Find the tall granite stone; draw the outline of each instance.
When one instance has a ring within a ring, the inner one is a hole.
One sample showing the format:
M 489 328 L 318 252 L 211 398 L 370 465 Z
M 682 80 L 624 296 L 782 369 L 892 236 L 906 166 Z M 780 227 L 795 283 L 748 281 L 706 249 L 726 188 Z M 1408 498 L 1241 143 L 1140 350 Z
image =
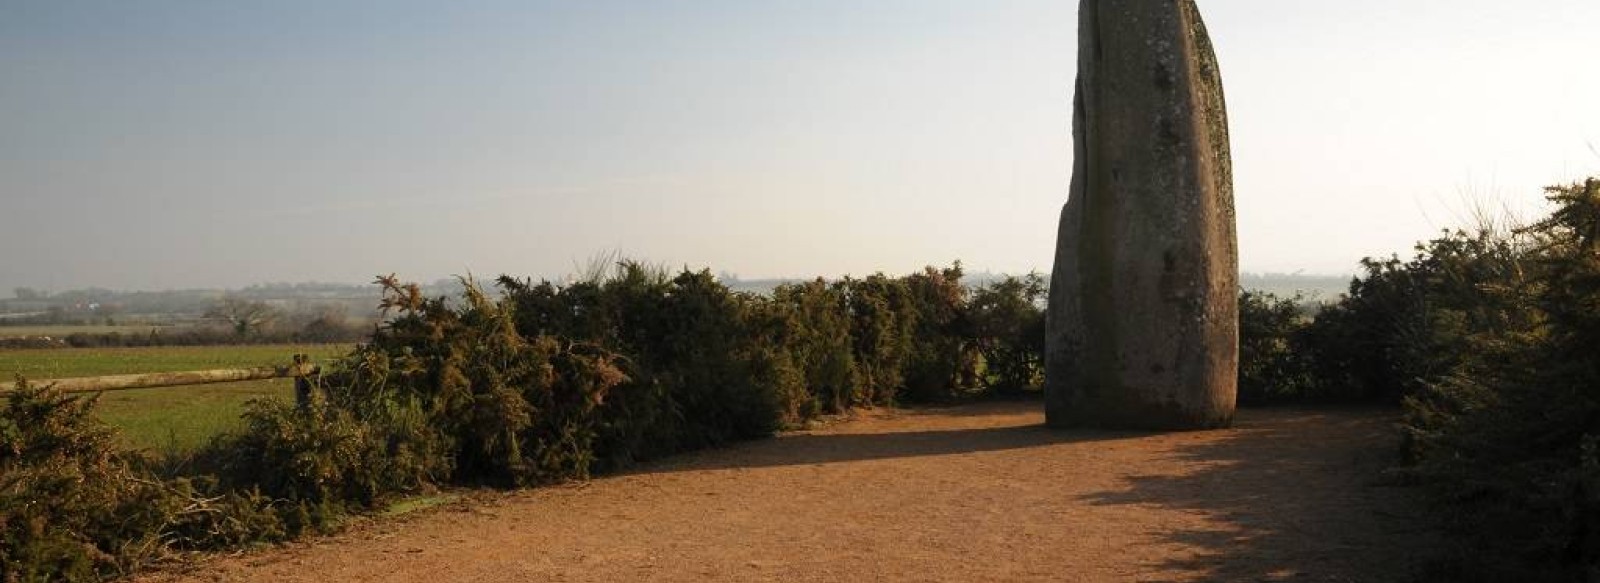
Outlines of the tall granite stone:
M 1051 426 L 1157 429 L 1195 429 L 1228 426 L 1235 412 L 1238 350 L 1237 325 L 1237 251 L 1227 119 L 1220 74 L 1209 38 L 1194 0 L 1080 0 L 1079 67 L 1074 108 L 1075 161 L 1070 193 L 1061 218 L 1048 310 L 1046 370 L 1047 421 Z

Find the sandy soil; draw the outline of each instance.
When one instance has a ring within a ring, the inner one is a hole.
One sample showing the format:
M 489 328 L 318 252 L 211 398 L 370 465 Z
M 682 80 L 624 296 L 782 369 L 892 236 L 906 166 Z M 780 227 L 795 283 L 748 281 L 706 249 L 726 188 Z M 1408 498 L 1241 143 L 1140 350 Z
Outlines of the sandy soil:
M 1374 411 L 1244 410 L 1235 430 L 1166 434 L 1046 431 L 1037 403 L 998 403 L 943 409 L 874 412 L 822 429 L 673 459 L 582 485 L 476 496 L 474 500 L 398 520 L 373 521 L 334 538 L 207 561 L 146 581 L 424 581 L 429 583 L 524 581 L 1362 581 L 1403 580 L 1433 539 L 1414 521 L 1414 492 L 1380 484 L 1379 475 L 1393 448 L 1392 417 Z

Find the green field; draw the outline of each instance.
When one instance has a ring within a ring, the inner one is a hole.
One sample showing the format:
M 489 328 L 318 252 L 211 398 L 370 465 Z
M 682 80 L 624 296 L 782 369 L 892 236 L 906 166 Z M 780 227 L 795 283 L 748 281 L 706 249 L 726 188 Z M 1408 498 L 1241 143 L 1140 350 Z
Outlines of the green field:
M 292 380 L 286 379 L 116 391 L 102 394 L 97 408 L 101 419 L 119 428 L 127 446 L 164 452 L 192 450 L 217 433 L 238 427 L 245 402 L 258 397 L 292 398 Z M 0 350 L 0 375 L 7 379 L 19 373 L 32 380 L 119 374 L 234 368 L 287 364 L 295 353 L 307 353 L 317 360 L 331 359 L 349 351 L 349 345 L 267 345 L 261 346 L 177 347 L 27 350 Z

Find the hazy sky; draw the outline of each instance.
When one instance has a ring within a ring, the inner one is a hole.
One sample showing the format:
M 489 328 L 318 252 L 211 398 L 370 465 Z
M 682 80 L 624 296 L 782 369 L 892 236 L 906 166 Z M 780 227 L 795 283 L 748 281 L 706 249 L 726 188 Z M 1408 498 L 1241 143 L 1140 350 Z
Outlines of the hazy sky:
M 14 286 L 149 289 L 313 280 L 360 283 L 388 271 L 419 281 L 460 273 L 560 276 L 603 251 L 757 277 L 905 271 L 958 258 L 975 270 L 1048 270 L 1070 171 L 1070 112 L 1077 2 L 1070 0 L 707 0 L 440 2 L 0 0 L 0 297 Z M 1595 75 L 1600 2 L 1451 0 L 1200 0 L 1221 60 L 1232 124 L 1242 265 L 1246 271 L 1351 272 L 1361 256 L 1401 251 L 1462 219 L 1476 200 L 1536 210 L 1541 186 L 1600 174 L 1600 75 Z

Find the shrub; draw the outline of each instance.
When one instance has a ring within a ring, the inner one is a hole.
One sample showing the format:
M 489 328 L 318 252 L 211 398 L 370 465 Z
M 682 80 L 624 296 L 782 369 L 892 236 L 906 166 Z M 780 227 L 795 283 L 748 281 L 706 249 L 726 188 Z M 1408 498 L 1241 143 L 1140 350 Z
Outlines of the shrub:
M 901 278 L 910 306 L 903 317 L 908 317 L 910 337 L 906 340 L 908 348 L 904 366 L 902 399 L 908 402 L 938 402 L 963 394 L 977 385 L 977 360 L 971 337 L 971 321 L 968 315 L 968 289 L 961 284 L 963 272 L 959 261 L 946 270 L 927 266 L 923 272 Z
M 1546 190 L 1557 210 L 1539 223 L 1511 231 L 1486 226 L 1474 232 L 1451 232 L 1419 245 L 1413 260 L 1364 260 L 1364 276 L 1356 279 L 1344 300 L 1323 310 L 1312 323 L 1288 333 L 1289 351 L 1280 350 L 1290 308 L 1270 298 L 1245 297 L 1242 312 L 1241 395 L 1274 397 L 1272 380 L 1292 372 L 1288 387 L 1303 379 L 1306 396 L 1325 399 L 1372 400 L 1404 403 L 1402 451 L 1410 465 L 1404 473 L 1427 486 L 1437 502 L 1436 511 L 1460 545 L 1433 573 L 1439 579 L 1481 581 L 1563 581 L 1592 579 L 1600 570 L 1600 397 L 1600 359 L 1593 350 L 1600 339 L 1600 179 Z
M 248 403 L 244 430 L 217 438 L 193 456 L 165 460 L 163 466 L 115 448 L 109 430 L 88 415 L 93 402 L 25 386 L 13 396 L 0 422 L 0 563 L 9 580 L 92 579 L 126 572 L 170 550 L 217 548 L 329 530 L 348 512 L 370 510 L 397 496 L 446 484 L 535 485 L 574 479 L 663 455 L 769 435 L 785 424 L 800 424 L 822 412 L 842 412 L 854 406 L 950 398 L 977 386 L 977 323 L 987 326 L 991 374 L 1021 384 L 1036 376 L 1043 321 L 1037 309 L 1042 282 L 991 289 L 982 319 L 974 318 L 959 264 L 898 279 L 883 275 L 781 286 L 771 298 L 733 292 L 706 271 L 667 271 L 624 260 L 614 268 L 566 286 L 500 277 L 503 296 L 493 299 L 466 278 L 461 298 L 425 297 L 418 286 L 379 277 L 386 323 L 330 371 L 308 404 L 263 400 Z
M 1308 376 L 1302 350 L 1307 319 L 1302 313 L 1301 298 L 1279 298 L 1269 293 L 1245 290 L 1239 296 L 1239 349 L 1238 402 L 1245 406 L 1308 400 L 1318 393 Z
M 462 305 L 456 308 L 443 298 L 422 298 L 418 288 L 383 277 L 384 309 L 399 313 L 353 356 L 347 373 L 330 387 L 329 405 L 378 422 L 384 430 L 375 435 L 383 457 L 411 461 L 394 468 L 381 482 L 391 489 L 426 483 L 429 475 L 445 474 L 457 481 L 525 485 L 587 477 L 593 460 L 592 441 L 600 423 L 598 410 L 611 390 L 628 379 L 616 366 L 617 357 L 601 348 L 572 343 L 549 336 L 524 336 L 516 330 L 514 308 L 509 301 L 492 301 L 468 280 Z
M 1303 334 L 1300 346 L 1315 383 L 1312 389 L 1319 398 L 1335 400 L 1364 400 L 1397 403 L 1454 372 L 1470 349 L 1468 338 L 1482 331 L 1505 330 L 1526 324 L 1529 314 L 1505 291 L 1522 277 L 1521 250 L 1517 240 L 1487 228 L 1474 233 L 1450 232 L 1419 246 L 1412 261 L 1363 259 L 1364 277 L 1356 278 L 1342 301 L 1321 311 Z
M 803 385 L 814 404 L 806 407 L 805 412 L 841 413 L 857 403 L 865 402 L 866 389 L 862 385 L 851 335 L 852 322 L 847 287 L 843 284 L 830 284 L 818 279 L 804 284 L 787 284 L 778 287 L 773 294 L 776 310 L 784 316 L 781 324 L 791 361 L 803 376 Z
M 283 502 L 282 517 L 287 535 L 332 527 L 343 512 L 369 510 L 398 495 L 421 492 L 439 484 L 533 485 L 587 477 L 595 460 L 593 443 L 601 425 L 599 410 L 609 391 L 626 380 L 609 352 L 544 336 L 526 338 L 517 333 L 508 304 L 491 300 L 468 281 L 461 303 L 422 297 L 418 286 L 401 284 L 392 278 L 381 278 L 384 309 L 396 315 L 326 378 L 326 387 L 309 406 L 300 407 L 274 400 L 252 401 L 245 412 L 246 427 L 240 434 L 221 437 L 192 461 L 193 470 L 214 474 L 231 491 L 259 492 Z
M 435 447 L 439 437 L 427 427 L 427 421 L 413 401 L 409 407 L 382 402 L 359 412 L 322 403 L 304 410 L 278 400 L 263 400 L 250 403 L 245 413 L 246 427 L 240 434 L 219 440 L 200 455 L 215 458 L 199 465 L 215 471 L 236 488 L 257 488 L 269 495 L 332 516 L 343 511 L 371 508 L 382 499 L 406 492 L 414 492 L 449 475 L 445 467 L 446 457 Z M 392 411 L 368 417 L 360 413 L 377 413 L 385 408 Z M 327 527 L 324 520 L 303 526 Z M 420 455 L 414 451 L 432 447 L 436 449 Z
M 87 580 L 124 571 L 146 559 L 136 550 L 159 546 L 159 525 L 131 524 L 128 532 L 122 532 L 121 513 L 140 506 L 149 493 L 128 463 L 117 454 L 111 430 L 94 422 L 89 412 L 94 400 L 63 395 L 42 387 L 30 387 L 23 383 L 10 397 L 0 425 L 0 528 L 4 544 L 0 546 L 0 562 L 8 580 Z
M 878 273 L 859 280 L 846 277 L 841 284 L 847 295 L 847 304 L 851 318 L 851 337 L 858 374 L 860 391 L 852 405 L 891 405 L 904 384 L 905 368 L 912 354 L 912 341 L 916 315 L 911 304 L 910 290 L 904 282 Z
M 984 387 L 1002 394 L 1017 394 L 1042 387 L 1045 340 L 1045 312 L 1043 303 L 1047 297 L 1046 281 L 1042 275 L 1031 273 L 1021 278 L 1009 276 L 974 291 L 968 310 L 972 339 L 985 367 L 981 382 Z
M 695 449 L 737 440 L 769 435 L 779 427 L 779 390 L 771 384 L 761 382 L 755 373 L 756 360 L 765 357 L 761 347 L 754 345 L 752 333 L 747 324 L 745 300 L 735 296 L 708 271 L 684 272 L 673 280 L 670 294 L 663 300 L 659 316 L 663 329 L 651 338 L 657 342 L 650 349 L 659 378 L 668 384 L 668 393 L 679 406 L 683 416 L 681 432 L 677 440 L 681 449 Z
M 594 451 L 605 467 L 615 467 L 672 453 L 770 434 L 782 424 L 785 410 L 803 411 L 792 357 L 782 349 L 785 337 L 772 331 L 781 315 L 756 298 L 733 293 L 706 271 L 685 271 L 669 279 L 664 271 L 625 260 L 608 277 L 558 287 L 546 281 L 538 285 L 505 277 L 499 280 L 515 310 L 516 329 L 522 334 L 551 334 L 579 340 L 621 355 L 618 361 L 628 380 L 619 385 L 604 411 Z
M 1453 561 L 1442 563 L 1440 576 L 1458 580 L 1562 581 L 1592 579 L 1600 570 L 1600 394 L 1600 358 L 1594 351 L 1600 336 L 1600 238 L 1600 178 L 1547 190 L 1557 208 L 1551 216 L 1485 248 L 1511 251 L 1459 264 L 1452 281 L 1476 281 L 1476 302 L 1442 302 L 1455 312 L 1454 325 L 1465 332 L 1462 343 L 1436 358 L 1451 364 L 1449 372 L 1426 382 L 1423 389 L 1406 398 L 1406 449 L 1416 462 L 1413 471 L 1442 501 L 1441 514 L 1463 544 Z
M 48 387 L 33 387 L 20 379 L 17 390 L 8 395 L 6 407 L 0 413 L 0 575 L 7 581 L 90 581 L 127 573 L 175 549 L 207 549 L 254 540 L 273 540 L 284 534 L 269 501 L 251 491 L 214 495 L 207 480 L 163 480 L 152 472 L 146 460 L 117 448 L 113 431 L 92 417 L 93 399 L 61 394 Z

